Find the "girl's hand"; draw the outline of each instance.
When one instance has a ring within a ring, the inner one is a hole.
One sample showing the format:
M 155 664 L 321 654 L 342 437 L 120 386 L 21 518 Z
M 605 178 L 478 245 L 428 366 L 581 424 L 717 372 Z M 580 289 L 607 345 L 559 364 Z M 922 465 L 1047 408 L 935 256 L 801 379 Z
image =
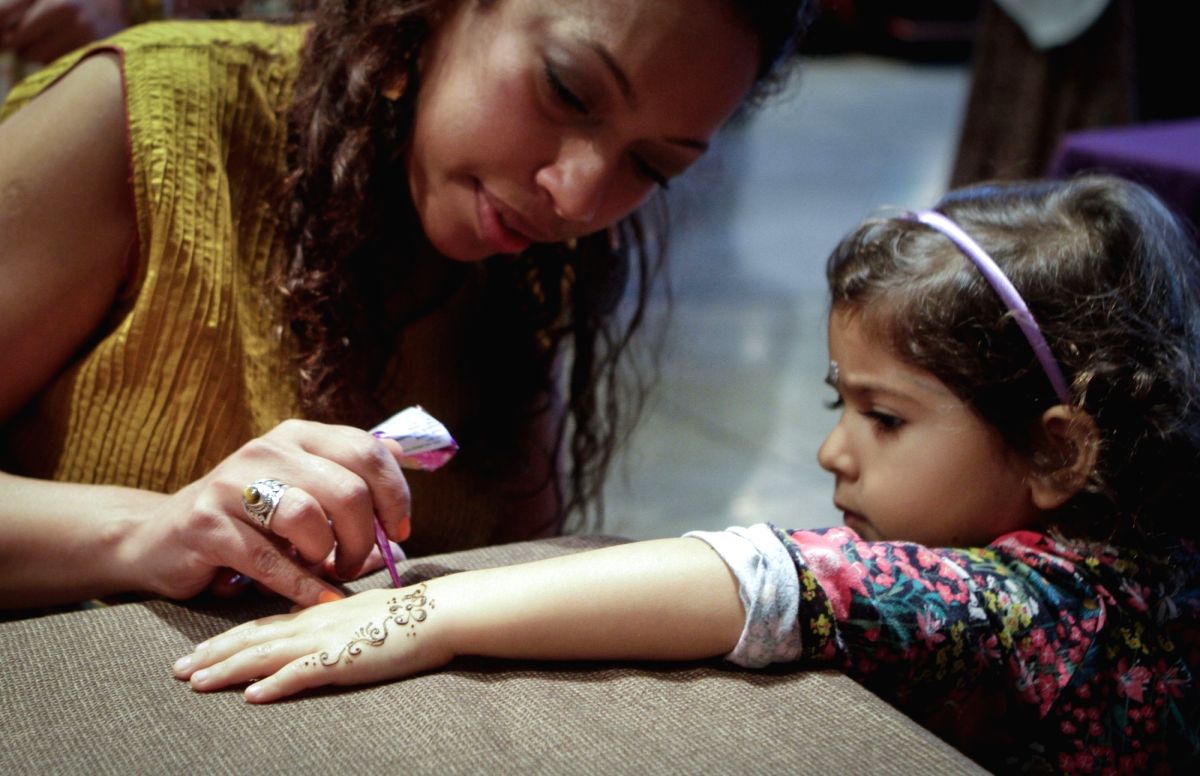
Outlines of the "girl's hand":
M 193 690 L 208 691 L 250 681 L 254 682 L 244 692 L 248 702 L 268 703 L 306 689 L 327 685 L 350 685 L 399 678 L 445 665 L 454 656 L 441 637 L 436 595 L 426 582 L 399 590 L 385 589 L 366 591 L 344 600 L 321 605 L 292 614 L 270 617 L 240 625 L 196 647 L 192 654 L 177 661 L 173 669 L 178 679 L 189 680 Z
M 397 460 L 403 452 L 398 445 L 355 428 L 291 420 L 243 446 L 208 474 L 154 507 L 154 518 L 139 521 L 126 538 L 125 566 L 138 575 L 127 587 L 151 591 L 173 598 L 188 598 L 202 591 L 225 566 L 306 607 L 339 595 L 309 569 L 333 555 L 335 578 L 352 579 L 371 563 L 375 539 L 374 521 L 377 515 L 390 539 L 406 540 L 410 530 L 408 486 Z M 242 498 L 245 487 L 261 478 L 274 478 L 287 485 L 266 528 L 246 513 Z
M 697 538 L 683 538 L 630 543 L 512 566 L 463 571 L 399 590 L 375 590 L 285 616 L 270 617 L 235 628 L 196 647 L 195 651 L 175 664 L 175 674 L 202 691 L 254 680 L 245 697 L 252 702 L 268 702 L 318 685 L 368 683 L 436 669 L 460 655 L 526 660 L 695 660 L 726 654 L 737 644 L 746 622 L 737 579 L 717 553 Z

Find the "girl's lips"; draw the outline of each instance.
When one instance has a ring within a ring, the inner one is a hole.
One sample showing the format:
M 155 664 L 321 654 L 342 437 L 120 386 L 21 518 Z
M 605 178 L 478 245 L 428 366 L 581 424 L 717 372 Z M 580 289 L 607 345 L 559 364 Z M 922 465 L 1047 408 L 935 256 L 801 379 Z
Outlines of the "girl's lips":
M 868 524 L 864 518 L 856 513 L 849 511 L 843 511 L 843 521 L 846 526 L 861 534 L 862 528 Z
M 527 248 L 533 241 L 529 236 L 510 227 L 503 217 L 498 205 L 478 181 L 476 185 L 477 214 L 482 240 L 497 254 L 518 254 Z

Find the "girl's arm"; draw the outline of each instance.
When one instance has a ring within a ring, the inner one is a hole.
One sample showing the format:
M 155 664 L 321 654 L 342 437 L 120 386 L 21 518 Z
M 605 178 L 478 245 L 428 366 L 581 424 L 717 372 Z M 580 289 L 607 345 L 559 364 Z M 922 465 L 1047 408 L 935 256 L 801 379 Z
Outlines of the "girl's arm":
M 248 701 L 269 702 L 315 686 L 353 684 L 398 678 L 441 667 L 458 654 L 523 659 L 618 659 L 691 660 L 727 654 L 739 640 L 745 620 L 736 580 L 716 553 L 700 540 L 685 538 L 639 542 L 514 566 L 460 573 L 399 590 L 371 590 L 341 601 L 241 625 L 201 645 L 175 665 L 176 675 L 199 690 L 211 690 L 265 676 L 245 690 Z

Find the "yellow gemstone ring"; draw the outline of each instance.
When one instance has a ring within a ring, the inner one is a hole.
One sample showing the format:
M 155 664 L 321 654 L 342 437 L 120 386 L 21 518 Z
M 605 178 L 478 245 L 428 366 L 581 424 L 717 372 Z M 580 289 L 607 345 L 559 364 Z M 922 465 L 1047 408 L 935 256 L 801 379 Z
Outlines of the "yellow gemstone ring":
M 289 486 L 278 480 L 266 478 L 257 480 L 246 487 L 242 493 L 243 505 L 247 514 L 265 530 L 269 530 L 270 522 L 277 508 L 283 494 Z

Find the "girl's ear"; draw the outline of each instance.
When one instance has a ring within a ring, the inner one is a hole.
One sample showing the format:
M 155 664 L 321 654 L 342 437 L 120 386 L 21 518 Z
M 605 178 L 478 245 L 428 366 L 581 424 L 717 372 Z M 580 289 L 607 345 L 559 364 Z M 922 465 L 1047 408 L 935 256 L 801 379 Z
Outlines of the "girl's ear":
M 1061 506 L 1084 487 L 1096 463 L 1099 452 L 1100 440 L 1099 430 L 1093 418 L 1085 411 L 1059 404 L 1045 411 L 1041 418 L 1040 458 L 1049 464 L 1044 471 L 1034 471 L 1031 477 L 1031 491 L 1034 504 L 1044 512 Z

